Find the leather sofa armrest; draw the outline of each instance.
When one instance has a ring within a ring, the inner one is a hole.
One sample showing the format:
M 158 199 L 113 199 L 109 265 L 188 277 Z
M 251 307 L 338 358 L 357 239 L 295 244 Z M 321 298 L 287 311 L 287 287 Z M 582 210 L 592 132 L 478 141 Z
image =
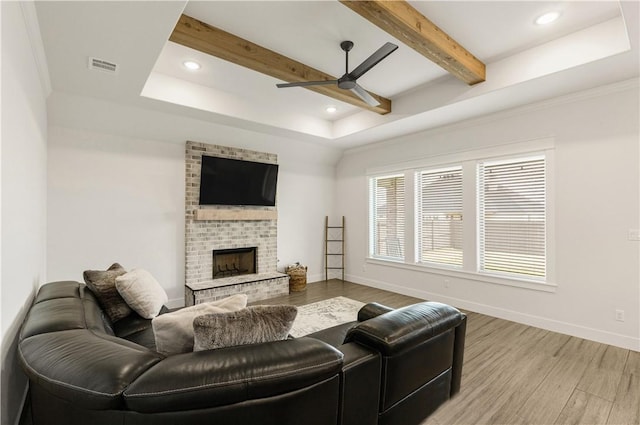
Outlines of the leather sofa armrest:
M 379 350 L 385 356 L 390 356 L 398 353 L 416 344 L 434 337 L 459 325 L 465 317 L 460 311 L 451 306 L 435 302 L 423 302 L 394 310 L 358 324 L 348 332 L 345 342 L 355 341 Z
M 131 384 L 124 394 L 125 402 L 129 409 L 147 413 L 199 409 L 225 405 L 282 394 L 322 382 L 339 374 L 343 363 L 343 354 L 324 342 L 311 338 L 298 338 L 266 343 L 232 347 L 181 354 L 168 357 L 147 371 Z
M 375 302 L 367 304 L 360 309 L 358 313 L 357 318 L 358 322 L 362 322 L 394 310 L 394 309 Z

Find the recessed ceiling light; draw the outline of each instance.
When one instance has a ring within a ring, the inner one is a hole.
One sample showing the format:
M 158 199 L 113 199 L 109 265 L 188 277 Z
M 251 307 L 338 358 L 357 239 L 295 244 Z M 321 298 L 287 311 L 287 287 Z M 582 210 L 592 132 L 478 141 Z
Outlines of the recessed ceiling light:
M 556 11 L 552 11 L 544 14 L 535 19 L 535 23 L 538 25 L 545 25 L 553 22 L 559 18 L 560 14 L 560 13 Z
M 334 106 L 329 106 L 326 108 L 326 112 L 331 113 L 335 113 L 337 110 L 338 109 Z
M 201 65 L 195 61 L 187 60 L 188 61 L 184 61 L 183 64 L 187 69 L 192 70 L 197 70 L 201 68 Z

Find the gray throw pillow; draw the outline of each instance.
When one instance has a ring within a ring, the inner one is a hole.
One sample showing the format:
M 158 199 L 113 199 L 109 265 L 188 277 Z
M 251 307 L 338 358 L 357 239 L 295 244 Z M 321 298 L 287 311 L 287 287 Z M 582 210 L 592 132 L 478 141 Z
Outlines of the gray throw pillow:
M 116 287 L 116 278 L 126 273 L 126 271 L 119 263 L 113 263 L 106 271 L 88 270 L 83 272 L 84 281 L 96 296 L 108 316 L 113 323 L 127 316 L 131 313 L 131 309 L 119 293 Z
M 282 340 L 287 338 L 297 314 L 297 307 L 288 305 L 261 305 L 249 307 L 235 312 L 208 314 L 196 317 L 193 322 L 194 332 L 194 351 L 213 349 L 240 345 L 261 343 Z

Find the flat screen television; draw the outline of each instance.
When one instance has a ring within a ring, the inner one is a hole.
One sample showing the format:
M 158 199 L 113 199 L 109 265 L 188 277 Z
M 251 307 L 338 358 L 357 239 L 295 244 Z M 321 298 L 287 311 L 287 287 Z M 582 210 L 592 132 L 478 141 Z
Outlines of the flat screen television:
M 278 169 L 278 164 L 272 164 L 202 155 L 202 160 L 199 205 L 234 205 L 257 206 L 275 206 Z

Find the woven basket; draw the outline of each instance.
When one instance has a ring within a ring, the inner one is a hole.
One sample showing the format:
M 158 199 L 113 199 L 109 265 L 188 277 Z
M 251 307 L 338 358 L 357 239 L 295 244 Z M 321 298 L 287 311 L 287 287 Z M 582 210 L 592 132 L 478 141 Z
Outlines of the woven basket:
M 291 266 L 286 269 L 286 273 L 290 276 L 289 283 L 290 292 L 297 292 L 302 291 L 306 289 L 307 271 L 307 266 L 296 265 L 298 266 Z

